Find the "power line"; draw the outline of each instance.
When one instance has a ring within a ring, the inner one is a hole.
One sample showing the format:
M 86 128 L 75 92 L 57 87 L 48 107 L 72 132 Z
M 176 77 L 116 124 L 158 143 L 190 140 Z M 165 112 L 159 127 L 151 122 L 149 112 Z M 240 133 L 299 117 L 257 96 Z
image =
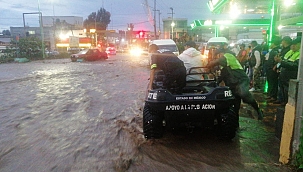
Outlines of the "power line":
M 22 21 L 22 18 L 1 18 L 0 16 L 0 19 L 9 19 L 7 20 L 16 19 L 21 19 Z
M 146 23 L 150 22 L 148 21 L 144 21 L 142 22 L 141 22 L 131 23 L 135 25 Z M 113 25 L 113 27 L 120 27 L 125 26 L 125 24 L 121 25 L 123 24 L 119 25 Z
M 143 22 L 138 22 L 133 24 L 136 24 L 148 23 L 150 21 L 145 21 Z

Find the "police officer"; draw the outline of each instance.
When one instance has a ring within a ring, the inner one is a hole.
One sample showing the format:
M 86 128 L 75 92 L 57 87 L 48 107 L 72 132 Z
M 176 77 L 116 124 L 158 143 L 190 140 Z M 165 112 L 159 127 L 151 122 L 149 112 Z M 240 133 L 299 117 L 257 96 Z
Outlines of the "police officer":
M 240 106 L 241 104 L 241 99 L 245 103 L 249 104 L 257 111 L 258 115 L 258 120 L 262 120 L 263 118 L 263 113 L 256 101 L 252 95 L 249 91 L 249 79 L 236 57 L 230 53 L 226 52 L 226 50 L 222 49 L 218 49 L 215 54 L 219 57 L 218 58 L 207 65 L 207 67 L 211 68 L 218 65 L 222 66 L 221 71 L 221 75 L 218 80 L 218 82 L 224 81 L 225 85 L 229 87 L 235 97 L 235 112 L 239 115 Z
M 151 58 L 151 64 L 150 81 L 148 89 L 150 90 L 153 89 L 153 85 L 156 71 L 162 70 L 164 72 L 165 78 L 163 84 L 163 86 L 173 93 L 182 94 L 182 90 L 184 86 L 185 88 L 186 82 L 186 69 L 184 65 L 183 61 L 180 60 L 175 54 L 168 50 L 159 50 L 158 46 L 154 44 L 151 44 L 149 48 L 149 53 L 152 53 Z
M 276 63 L 274 59 L 277 54 L 279 54 L 280 50 L 281 50 L 280 45 L 281 41 L 277 38 L 276 39 L 272 41 L 272 43 L 270 47 L 272 49 L 269 53 L 268 59 L 265 60 L 265 65 L 267 80 L 268 84 L 268 88 L 267 99 L 270 101 L 275 101 L 277 100 L 278 88 L 278 72 L 276 68 Z
M 284 105 L 288 102 L 288 97 L 289 83 L 290 79 L 297 79 L 298 70 L 299 64 L 300 55 L 301 41 L 301 37 L 298 37 L 292 41 L 291 50 L 286 53 L 283 60 L 282 59 L 280 56 L 276 56 L 275 59 L 275 60 L 281 68 L 281 70 L 279 78 L 281 83 L 281 87 L 284 99 L 281 104 Z

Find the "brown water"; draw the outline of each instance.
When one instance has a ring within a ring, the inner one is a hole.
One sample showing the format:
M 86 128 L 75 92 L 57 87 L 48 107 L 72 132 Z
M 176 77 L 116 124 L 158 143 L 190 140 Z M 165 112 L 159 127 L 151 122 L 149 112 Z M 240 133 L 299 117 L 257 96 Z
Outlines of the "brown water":
M 39 61 L 21 64 L 0 64 L 0 172 L 43 172 L 54 171 L 58 172 L 111 171 L 204 171 L 208 172 L 225 171 L 273 171 L 291 171 L 288 167 L 279 165 L 278 160 L 279 141 L 275 137 L 273 131 L 262 123 L 255 120 L 248 116 L 241 117 L 239 131 L 235 139 L 230 142 L 223 142 L 217 139 L 211 131 L 196 129 L 192 134 L 185 130 L 178 133 L 166 133 L 163 139 L 146 141 L 143 137 L 142 130 L 142 110 L 144 103 L 145 89 L 148 83 L 149 71 L 145 58 L 139 59 L 123 55 L 112 56 L 106 61 L 71 63 L 69 59 L 63 59 Z

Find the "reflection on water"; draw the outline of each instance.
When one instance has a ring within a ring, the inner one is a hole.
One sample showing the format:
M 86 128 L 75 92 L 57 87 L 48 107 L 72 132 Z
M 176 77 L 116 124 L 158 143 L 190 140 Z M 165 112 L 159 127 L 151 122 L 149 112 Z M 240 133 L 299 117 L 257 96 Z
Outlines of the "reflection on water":
M 167 132 L 163 139 L 146 141 L 143 137 L 142 130 L 142 109 L 144 101 L 145 89 L 148 82 L 149 70 L 141 61 L 137 63 L 129 57 L 124 57 L 120 60 L 118 56 L 107 61 L 80 63 L 59 62 L 37 63 L 29 63 L 21 67 L 24 74 L 18 73 L 19 68 L 15 69 L 6 64 L 2 70 L 9 66 L 11 73 L 17 72 L 19 77 L 12 80 L 0 76 L 0 130 L 1 134 L 0 141 L 0 171 L 8 172 L 15 171 L 37 172 L 46 171 L 159 171 L 285 171 L 289 170 L 275 165 L 278 159 L 278 142 L 273 139 L 273 133 L 268 131 L 263 124 L 246 117 L 240 118 L 241 126 L 236 138 L 230 142 L 222 142 L 215 137 L 212 131 L 197 129 L 192 133 L 188 133 L 186 130 L 175 133 Z

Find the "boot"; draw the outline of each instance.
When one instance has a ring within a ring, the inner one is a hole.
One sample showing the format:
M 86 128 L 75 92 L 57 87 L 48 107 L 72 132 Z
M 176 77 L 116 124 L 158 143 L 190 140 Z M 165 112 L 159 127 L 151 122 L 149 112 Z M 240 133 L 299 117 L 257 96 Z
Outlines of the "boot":
M 260 109 L 259 108 L 257 112 L 258 114 L 258 120 L 263 120 L 263 111 Z

